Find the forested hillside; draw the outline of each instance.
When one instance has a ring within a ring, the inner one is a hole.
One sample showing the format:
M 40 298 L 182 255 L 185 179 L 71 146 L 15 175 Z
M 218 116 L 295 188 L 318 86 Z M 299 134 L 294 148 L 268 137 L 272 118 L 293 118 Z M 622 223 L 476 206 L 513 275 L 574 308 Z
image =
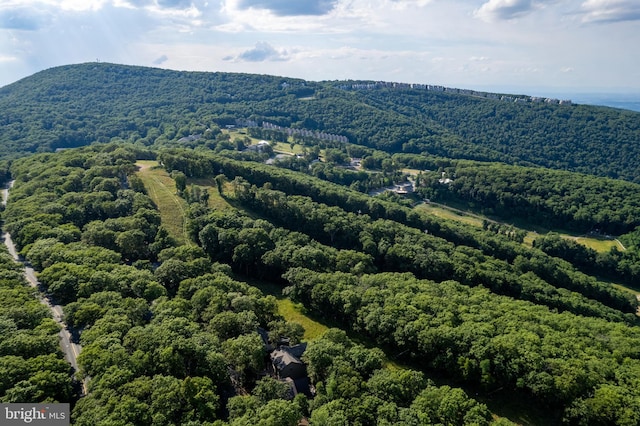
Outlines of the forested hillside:
M 178 188 L 189 203 L 187 228 L 195 245 L 176 246 L 135 173 L 134 159 L 156 155 L 151 151 L 114 144 L 52 154 L 41 154 L 13 162 L 11 170 L 16 179 L 4 223 L 52 297 L 64 304 L 68 324 L 81 331 L 80 377 L 90 377 L 89 393 L 76 403 L 73 413 L 75 424 L 94 424 L 98 419 L 137 424 L 166 424 L 221 421 L 247 425 L 264 418 L 265 424 L 296 424 L 304 415 L 317 424 L 391 422 L 409 423 L 486 424 L 492 420 L 487 407 L 450 386 L 435 385 L 427 376 L 436 370 L 458 386 L 470 386 L 488 395 L 504 387 L 551 409 L 552 418 L 570 423 L 636 419 L 624 408 L 639 403 L 634 378 L 640 363 L 635 300 L 561 261 L 493 234 L 441 222 L 391 201 L 384 201 L 298 172 L 186 149 L 160 152 L 158 157 L 175 176 Z M 363 349 L 336 330 L 309 343 L 304 358 L 315 396 L 290 399 L 279 381 L 258 378 L 265 367 L 265 344 L 257 330 L 269 330 L 269 342 L 285 336 L 294 343 L 300 339 L 299 327 L 278 315 L 275 298 L 241 281 L 243 277 L 272 282 L 320 318 L 340 326 L 381 348 Z M 180 184 L 179 173 L 196 171 L 216 184 L 209 189 Z M 415 367 L 397 370 L 386 370 L 382 350 Z M 211 194 L 237 206 L 218 211 L 209 204 Z M 611 398 L 618 399 L 621 407 L 600 411 Z M 124 413 L 120 401 L 129 401 L 139 408 Z M 206 170 L 222 170 L 226 175 L 206 174 Z M 456 401 L 453 409 L 444 400 Z
M 600 107 L 539 102 L 514 102 L 515 97 L 496 98 L 398 85 L 394 87 L 360 84 L 356 82 L 309 82 L 289 78 L 241 74 L 178 72 L 101 63 L 88 63 L 50 69 L 0 89 L 2 154 L 44 151 L 108 141 L 115 137 L 148 145 L 204 132 L 208 127 L 234 124 L 239 120 L 251 120 L 258 124 L 267 121 L 281 126 L 323 131 L 348 137 L 351 142 L 391 152 L 428 153 L 445 157 L 497 161 L 513 164 L 529 164 L 639 181 L 640 159 L 640 113 Z
M 477 153 L 470 154 L 463 151 L 455 151 L 448 147 L 436 153 L 426 143 L 419 141 L 404 147 L 405 151 L 420 152 L 425 151 L 448 157 L 499 161 L 514 164 L 528 164 L 624 179 L 638 182 L 638 141 L 640 137 L 640 116 L 637 112 L 582 105 L 560 105 L 553 103 L 527 101 L 516 103 L 508 101 L 489 101 L 481 97 L 411 90 L 397 96 L 395 91 L 381 90 L 363 91 L 363 97 L 379 103 L 386 109 L 395 111 L 406 116 L 437 123 L 466 142 L 500 154 L 483 157 Z M 510 100 L 518 99 L 507 95 Z M 521 99 L 531 99 L 522 95 Z
M 82 346 L 77 373 L 69 369 L 56 345 L 57 327 L 7 256 L 0 256 L 0 299 L 6 308 L 0 316 L 0 401 L 71 402 L 73 424 L 164 425 L 391 425 L 506 425 L 510 424 L 631 425 L 640 423 L 640 321 L 638 313 L 640 258 L 639 113 L 433 88 L 363 82 L 312 82 L 280 77 L 216 73 L 188 73 L 97 63 L 54 68 L 0 89 L 0 178 L 16 180 L 1 219 L 25 260 L 35 268 L 46 295 L 64 307 L 64 319 Z M 424 206 L 445 202 L 479 218 L 479 225 L 441 218 Z M 618 237 L 619 248 L 594 250 L 563 232 L 605 240 Z M 323 325 L 323 332 L 310 335 L 285 306 L 295 306 L 297 318 Z M 86 395 L 73 386 L 80 380 L 87 382 Z
M 304 359 L 316 390 L 312 400 L 301 394 L 291 399 L 289 384 L 262 375 L 267 365 L 265 347 L 285 336 L 291 344 L 301 339 L 301 326 L 286 321 L 277 312 L 275 298 L 237 279 L 233 271 L 257 274 L 246 269 L 259 250 L 271 249 L 274 262 L 290 240 L 342 257 L 345 271 L 357 260 L 368 262 L 367 255 L 324 247 L 305 236 L 249 217 L 239 210 L 216 214 L 199 201 L 192 201 L 193 231 L 203 235 L 214 233 L 213 221 L 206 231 L 197 232 L 194 212 L 207 213 L 207 221 L 217 218 L 235 228 L 227 229 L 232 259 L 226 259 L 226 251 L 213 250 L 220 240 L 207 239 L 206 249 L 193 245 L 177 246 L 160 224 L 159 218 L 134 173 L 133 160 L 151 154 L 123 146 L 110 145 L 56 154 L 43 154 L 13 163 L 12 171 L 17 179 L 5 216 L 5 227 L 11 231 L 23 254 L 40 271 L 39 276 L 49 295 L 64 304 L 67 323 L 81 333 L 80 378 L 89 378 L 88 394 L 74 404 L 73 424 L 92 425 L 110 422 L 121 424 L 235 424 L 296 425 L 304 415 L 317 424 L 392 422 L 443 422 L 459 424 L 489 424 L 492 416 L 486 406 L 468 397 L 461 389 L 436 385 L 420 371 L 384 368 L 384 353 L 379 349 L 367 349 L 351 341 L 343 331 L 331 329 L 321 338 L 308 343 Z M 17 393 L 30 373 L 13 372 L 6 376 L 1 400 L 69 401 L 72 396 L 57 383 L 69 384 L 70 376 L 42 373 L 37 384 L 44 389 L 57 389 L 57 393 Z M 39 356 L 7 341 L 2 366 L 16 368 L 18 360 Z M 7 326 L 50 330 L 37 323 L 44 314 L 34 312 L 34 324 L 7 319 Z M 42 353 L 55 352 L 55 338 L 45 335 L 47 344 Z M 266 342 L 258 333 L 261 328 L 269 331 Z

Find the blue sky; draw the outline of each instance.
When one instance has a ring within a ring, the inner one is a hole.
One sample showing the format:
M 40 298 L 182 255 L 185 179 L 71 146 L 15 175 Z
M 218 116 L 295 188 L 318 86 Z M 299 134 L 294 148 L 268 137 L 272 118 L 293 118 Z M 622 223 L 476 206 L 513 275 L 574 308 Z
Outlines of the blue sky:
M 183 70 L 245 72 L 297 77 L 313 80 L 364 79 L 434 84 L 456 87 L 532 94 L 594 92 L 640 93 L 640 1 L 636 0 L 1 0 L 0 5 L 0 87 L 52 66 L 96 60 Z

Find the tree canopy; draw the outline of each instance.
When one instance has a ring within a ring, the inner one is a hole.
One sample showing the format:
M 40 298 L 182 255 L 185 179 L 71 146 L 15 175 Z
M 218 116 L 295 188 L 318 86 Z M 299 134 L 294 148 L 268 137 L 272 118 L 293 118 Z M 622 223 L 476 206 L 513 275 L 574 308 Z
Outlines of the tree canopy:
M 83 348 L 73 373 L 58 348 L 58 328 L 6 252 L 0 254 L 0 401 L 71 402 L 73 424 L 297 425 L 304 419 L 315 425 L 358 424 L 510 424 L 496 393 L 546 409 L 542 422 L 572 424 L 639 424 L 640 324 L 636 294 L 611 283 L 635 284 L 640 276 L 638 115 L 627 111 L 537 101 L 532 98 L 377 82 L 314 82 L 271 76 L 219 73 L 189 73 L 107 64 L 84 64 L 50 69 L 1 89 L 0 179 L 16 179 L 1 219 L 23 258 L 35 268 L 45 296 L 63 305 L 65 322 Z M 509 222 L 619 238 L 619 248 L 597 251 L 554 233 L 529 236 Z M 439 218 L 420 205 L 442 201 L 486 216 L 479 226 Z M 295 362 L 303 367 L 305 377 L 284 379 L 269 355 L 277 347 L 300 351 Z M 138 160 L 155 160 L 172 189 L 162 198 L 138 168 Z M 320 322 L 327 330 L 310 338 L 296 318 Z M 181 246 L 170 235 L 168 224 L 178 216 L 184 240 Z M 78 379 L 88 379 L 88 393 L 80 397 L 76 389 Z

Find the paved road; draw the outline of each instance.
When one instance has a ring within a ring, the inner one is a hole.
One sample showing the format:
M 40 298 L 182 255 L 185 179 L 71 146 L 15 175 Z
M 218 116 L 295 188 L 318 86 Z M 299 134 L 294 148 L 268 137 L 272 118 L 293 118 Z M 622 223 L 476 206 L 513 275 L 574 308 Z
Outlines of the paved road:
M 18 254 L 14 244 L 9 233 L 2 231 L 2 237 L 9 252 L 16 262 L 24 264 L 24 276 L 30 286 L 39 290 L 38 296 L 39 300 L 51 310 L 53 318 L 61 327 L 59 335 L 60 337 L 60 345 L 65 355 L 65 358 L 76 372 L 78 369 L 77 358 L 81 350 L 81 346 L 73 342 L 69 331 L 64 320 L 62 306 L 53 304 L 44 294 L 41 290 L 40 284 L 36 277 L 34 269 Z M 2 190 L 2 204 L 6 206 L 9 190 L 6 188 Z M 83 394 L 87 394 L 86 379 L 82 384 L 82 388 Z M 10 183 L 9 187 L 11 187 L 13 182 Z

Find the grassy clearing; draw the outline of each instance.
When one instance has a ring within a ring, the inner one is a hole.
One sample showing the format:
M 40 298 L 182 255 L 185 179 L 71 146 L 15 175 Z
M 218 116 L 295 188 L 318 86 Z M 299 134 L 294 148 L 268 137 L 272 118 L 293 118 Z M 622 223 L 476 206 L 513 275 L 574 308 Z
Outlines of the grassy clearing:
M 293 149 L 291 143 L 287 142 L 288 143 L 279 142 L 275 143 L 273 142 L 269 142 L 272 144 L 274 152 L 280 153 L 293 154 L 303 154 L 303 146 L 299 144 L 293 144 Z M 257 144 L 261 139 L 252 137 L 248 135 L 245 129 L 239 129 L 235 130 L 222 130 L 223 133 L 228 133 L 231 137 L 233 139 L 237 137 L 243 138 L 245 137 L 251 140 L 251 144 Z
M 457 210 L 450 209 L 432 204 L 421 204 L 419 208 L 428 212 L 433 215 L 445 219 L 452 220 L 482 228 L 482 219 L 476 216 L 471 216 L 467 214 L 461 212 Z
M 305 149 L 304 145 L 297 143 L 293 143 L 293 138 L 289 137 L 287 142 L 281 142 L 269 141 L 273 149 L 274 153 L 279 154 L 302 155 Z M 228 130 L 224 129 L 222 132 L 230 135 L 231 139 L 240 138 L 247 138 L 250 140 L 252 145 L 256 144 L 263 139 L 252 137 L 248 134 L 246 129 L 238 129 Z M 321 157 L 323 154 L 323 150 L 321 150 Z
M 558 233 L 562 238 L 572 239 L 585 246 L 593 249 L 599 252 L 608 252 L 611 248 L 616 247 L 620 250 L 625 250 L 618 241 L 610 239 L 594 237 L 590 237 L 569 233 L 563 230 L 553 230 L 535 226 L 528 230 L 523 243 L 528 246 L 532 246 L 533 241 L 540 236 L 552 231 Z M 462 211 L 455 208 L 432 203 L 420 204 L 419 208 L 428 212 L 433 215 L 444 219 L 457 221 L 463 223 L 481 228 L 483 225 L 483 220 L 492 220 L 476 213 Z
M 607 252 L 611 250 L 611 248 L 616 247 L 621 250 L 622 250 L 621 246 L 615 240 L 605 239 L 601 239 L 589 237 L 577 237 L 575 241 L 593 249 L 599 252 Z
M 217 186 L 213 178 L 189 178 L 187 181 L 187 186 L 192 185 L 192 184 L 200 187 L 208 191 L 209 195 L 208 206 L 213 209 L 217 210 L 221 210 L 233 208 L 229 202 L 224 198 L 220 194 L 217 188 Z M 230 186 L 228 186 L 226 191 L 230 191 Z
M 273 148 L 275 152 L 283 153 L 288 154 L 302 154 L 303 152 L 303 146 L 299 144 L 293 144 L 293 150 L 290 143 L 277 142 Z
M 263 281 L 257 281 L 251 280 L 247 283 L 258 288 L 266 295 L 272 295 L 276 297 L 278 306 L 278 311 L 287 321 L 296 322 L 302 325 L 305 330 L 304 339 L 308 341 L 316 339 L 331 326 L 323 323 L 309 315 L 306 309 L 302 304 L 293 302 L 292 300 L 282 295 L 282 287 L 274 283 Z
M 172 237 L 182 244 L 188 243 L 189 239 L 185 227 L 185 222 L 184 217 L 187 206 L 186 202 L 181 198 L 176 195 L 176 189 L 175 182 L 164 169 L 160 167 L 157 161 L 145 160 L 140 160 L 136 164 L 139 168 L 138 175 L 143 182 L 151 199 L 158 207 L 161 217 L 162 223 Z
M 314 340 L 324 333 L 329 327 L 313 319 L 307 315 L 306 310 L 302 304 L 294 302 L 287 298 L 282 298 L 278 300 L 278 311 L 287 321 L 294 322 L 301 324 L 305 328 L 304 339 L 307 341 Z
M 425 172 L 425 170 L 419 169 L 404 168 L 400 170 L 404 173 L 406 173 L 412 176 L 417 176 L 419 173 L 424 172 Z

